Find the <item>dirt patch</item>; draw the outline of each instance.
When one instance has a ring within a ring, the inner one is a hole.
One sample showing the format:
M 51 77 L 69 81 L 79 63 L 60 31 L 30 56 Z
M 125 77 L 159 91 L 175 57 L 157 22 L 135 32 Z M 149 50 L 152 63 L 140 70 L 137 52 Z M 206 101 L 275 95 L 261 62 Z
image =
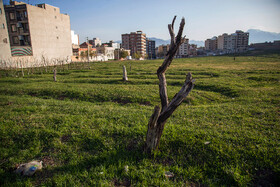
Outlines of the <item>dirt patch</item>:
M 127 187 L 131 186 L 131 184 L 130 180 L 126 178 L 127 179 L 125 179 L 121 181 L 117 180 L 119 179 L 114 179 L 112 182 L 112 183 L 114 186 L 123 187 Z
M 123 99 L 115 99 L 114 102 L 118 102 L 117 103 L 125 105 L 126 104 L 131 103 L 133 102 L 127 99 L 121 100 Z
M 150 106 L 151 106 L 151 103 L 148 101 L 143 101 L 145 102 L 140 102 L 141 105 Z
M 258 170 L 256 174 L 256 176 L 253 182 L 253 186 L 277 186 L 277 183 L 279 186 L 280 181 L 279 176 L 280 175 L 270 169 L 264 169 L 262 170 Z
M 170 166 L 174 164 L 176 162 L 174 160 L 170 158 L 167 158 L 163 160 L 162 163 L 162 164 L 166 166 Z
M 70 141 L 72 137 L 71 135 L 63 135 L 60 139 L 60 140 L 62 143 L 66 143 Z
M 49 166 L 54 166 L 55 164 L 55 162 L 53 158 L 49 156 L 44 156 L 42 159 L 44 167 Z

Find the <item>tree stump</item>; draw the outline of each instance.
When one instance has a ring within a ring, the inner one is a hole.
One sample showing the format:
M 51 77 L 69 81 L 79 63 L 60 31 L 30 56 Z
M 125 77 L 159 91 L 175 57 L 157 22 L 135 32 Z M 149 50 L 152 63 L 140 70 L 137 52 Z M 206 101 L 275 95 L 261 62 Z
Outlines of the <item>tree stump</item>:
M 54 68 L 53 72 L 53 76 L 54 82 L 58 81 L 56 79 L 56 68 Z
M 128 81 L 126 68 L 123 64 L 123 81 Z

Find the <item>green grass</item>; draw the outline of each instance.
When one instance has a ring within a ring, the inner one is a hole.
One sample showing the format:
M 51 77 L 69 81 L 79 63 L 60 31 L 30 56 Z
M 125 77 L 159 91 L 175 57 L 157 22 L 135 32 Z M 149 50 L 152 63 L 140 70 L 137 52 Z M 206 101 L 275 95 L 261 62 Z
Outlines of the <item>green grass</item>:
M 57 77 L 58 82 L 53 82 L 51 73 L 27 75 L 27 70 L 24 77 L 6 77 L 7 72 L 0 71 L 0 186 L 32 185 L 57 186 L 108 186 L 121 185 L 144 186 L 186 186 L 195 185 L 218 186 L 277 186 L 280 182 L 280 55 L 267 55 L 263 56 L 236 57 L 235 61 L 230 57 L 211 57 L 180 59 L 175 59 L 167 71 L 168 95 L 170 99 L 180 90 L 187 72 L 191 72 L 196 80 L 194 89 L 183 103 L 174 113 L 166 124 L 160 144 L 160 150 L 150 157 L 142 152 L 149 118 L 153 111 L 154 106 L 160 103 L 156 70 L 163 60 L 143 61 L 105 62 L 91 63 L 91 70 L 69 70 L 59 71 Z M 24 177 L 14 174 L 13 170 L 16 164 L 27 162 L 35 159 L 44 160 L 44 169 L 31 177 Z M 129 82 L 122 82 L 122 65 L 127 66 Z M 163 175 L 167 171 L 174 173 L 174 177 L 168 179 Z M 127 164 L 129 171 L 125 172 L 124 168 Z

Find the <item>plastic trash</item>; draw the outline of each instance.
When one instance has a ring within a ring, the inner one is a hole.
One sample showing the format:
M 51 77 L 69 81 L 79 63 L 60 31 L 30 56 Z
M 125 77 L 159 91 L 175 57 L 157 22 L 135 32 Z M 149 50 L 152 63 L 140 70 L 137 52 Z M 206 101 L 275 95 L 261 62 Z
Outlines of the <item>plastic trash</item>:
M 41 161 L 35 160 L 33 161 L 32 161 L 28 163 L 20 164 L 15 171 L 15 173 L 20 174 L 24 176 L 32 176 L 37 170 L 41 170 L 43 166 L 42 165 L 43 162 Z
M 168 171 L 165 172 L 165 177 L 169 178 L 174 177 L 174 174 L 172 172 Z

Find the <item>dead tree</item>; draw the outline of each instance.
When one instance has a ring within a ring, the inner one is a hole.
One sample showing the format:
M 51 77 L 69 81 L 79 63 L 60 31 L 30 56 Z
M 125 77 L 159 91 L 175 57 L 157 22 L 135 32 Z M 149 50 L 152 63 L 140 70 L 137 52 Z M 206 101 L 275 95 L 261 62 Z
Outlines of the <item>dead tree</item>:
M 171 38 L 170 48 L 162 65 L 157 69 L 157 74 L 159 81 L 159 93 L 161 101 L 161 109 L 159 106 L 155 106 L 154 111 L 152 115 L 148 124 L 148 128 L 146 136 L 145 151 L 149 153 L 158 148 L 160 140 L 165 124 L 167 120 L 188 95 L 193 88 L 194 84 L 194 80 L 192 79 L 191 72 L 187 74 L 185 82 L 181 89 L 173 98 L 169 104 L 167 93 L 167 86 L 166 82 L 165 73 L 167 69 L 170 65 L 180 45 L 185 42 L 185 37 L 182 37 L 182 35 L 186 19 L 182 18 L 177 36 L 175 38 L 174 28 L 174 24 L 176 17 L 175 15 L 171 25 L 169 23 L 168 27 Z
M 128 81 L 126 68 L 123 64 L 123 81 Z

